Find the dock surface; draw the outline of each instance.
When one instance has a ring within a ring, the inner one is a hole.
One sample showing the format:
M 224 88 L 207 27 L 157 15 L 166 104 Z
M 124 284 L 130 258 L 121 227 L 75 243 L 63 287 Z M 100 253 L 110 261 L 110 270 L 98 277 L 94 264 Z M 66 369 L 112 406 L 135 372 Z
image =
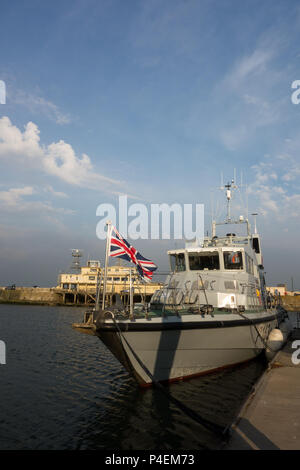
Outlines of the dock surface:
M 300 450 L 300 364 L 295 364 L 300 358 L 300 329 L 293 330 L 288 341 L 281 351 L 277 353 L 270 365 L 269 369 L 259 381 L 253 392 L 243 407 L 235 424 L 232 429 L 232 435 L 225 449 L 232 450 Z M 298 344 L 293 343 L 298 340 Z M 293 364 L 292 357 L 295 359 Z

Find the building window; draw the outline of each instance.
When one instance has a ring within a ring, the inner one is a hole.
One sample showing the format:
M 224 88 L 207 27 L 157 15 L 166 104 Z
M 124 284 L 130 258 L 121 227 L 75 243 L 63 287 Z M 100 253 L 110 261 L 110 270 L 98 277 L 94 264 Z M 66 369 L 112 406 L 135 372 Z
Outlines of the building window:
M 100 263 L 99 261 L 91 260 L 89 262 L 88 260 L 87 266 L 92 267 L 100 267 Z
M 89 280 L 95 280 L 95 276 L 89 276 Z
M 69 284 L 67 283 L 63 283 L 63 289 L 69 289 Z

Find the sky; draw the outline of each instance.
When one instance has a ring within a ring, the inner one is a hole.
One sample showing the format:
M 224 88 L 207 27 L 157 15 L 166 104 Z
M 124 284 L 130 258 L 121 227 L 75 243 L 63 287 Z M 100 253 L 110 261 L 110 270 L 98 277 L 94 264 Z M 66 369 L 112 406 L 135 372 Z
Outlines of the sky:
M 83 264 L 88 258 L 104 260 L 105 242 L 96 237 L 98 204 L 109 203 L 118 206 L 118 196 L 128 194 L 128 203 L 204 204 L 206 229 L 210 231 L 213 204 L 220 196 L 221 173 L 225 182 L 230 181 L 235 173 L 247 192 L 248 213 L 258 213 L 257 224 L 261 236 L 267 284 L 286 283 L 300 289 L 300 252 L 299 245 L 300 213 L 300 104 L 292 98 L 294 81 L 300 80 L 300 6 L 298 1 L 215 0 L 76 0 L 28 1 L 1 0 L 0 79 L 6 85 L 6 101 L 0 105 L 0 284 L 55 286 L 59 272 L 69 270 L 72 248 L 83 249 Z M 166 250 L 181 246 L 179 240 L 137 240 L 134 246 L 158 265 L 160 272 L 168 269 Z M 232 200 L 238 215 L 241 211 L 240 199 Z

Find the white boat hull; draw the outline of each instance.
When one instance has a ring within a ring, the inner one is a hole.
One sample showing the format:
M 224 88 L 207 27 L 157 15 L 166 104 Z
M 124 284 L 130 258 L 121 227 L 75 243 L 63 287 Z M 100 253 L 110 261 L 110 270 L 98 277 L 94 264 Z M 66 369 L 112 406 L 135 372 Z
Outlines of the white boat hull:
M 195 321 L 195 315 L 192 322 L 187 317 L 184 322 L 177 320 L 177 328 L 176 322 L 171 319 L 161 320 L 164 328 L 159 331 L 160 325 L 156 322 L 135 323 L 134 330 L 130 330 L 130 322 L 122 324 L 122 330 L 109 331 L 105 327 L 98 330 L 97 334 L 100 338 L 127 369 L 132 372 L 141 385 L 149 385 L 154 382 L 179 380 L 203 374 L 251 360 L 264 350 L 269 333 L 277 324 L 277 319 L 266 314 L 265 318 L 256 319 L 255 325 L 244 322 L 240 319 L 228 321 L 228 315 L 224 322 L 211 321 L 211 328 L 208 321 Z M 110 325 L 113 329 L 113 321 Z

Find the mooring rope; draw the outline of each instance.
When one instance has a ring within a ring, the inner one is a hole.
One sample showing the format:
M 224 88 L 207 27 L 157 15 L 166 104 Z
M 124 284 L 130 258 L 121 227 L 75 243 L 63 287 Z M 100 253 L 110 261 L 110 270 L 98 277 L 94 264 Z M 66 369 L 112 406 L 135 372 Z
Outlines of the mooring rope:
M 245 316 L 240 312 L 237 312 L 239 316 L 240 316 L 245 320 L 250 321 L 250 322 L 255 329 L 262 342 L 266 349 L 270 350 L 271 352 L 276 353 L 279 351 L 277 350 L 273 350 L 268 344 L 267 340 L 264 339 L 260 333 L 256 325 L 252 319 Z M 278 316 L 277 314 L 277 325 L 279 328 Z

